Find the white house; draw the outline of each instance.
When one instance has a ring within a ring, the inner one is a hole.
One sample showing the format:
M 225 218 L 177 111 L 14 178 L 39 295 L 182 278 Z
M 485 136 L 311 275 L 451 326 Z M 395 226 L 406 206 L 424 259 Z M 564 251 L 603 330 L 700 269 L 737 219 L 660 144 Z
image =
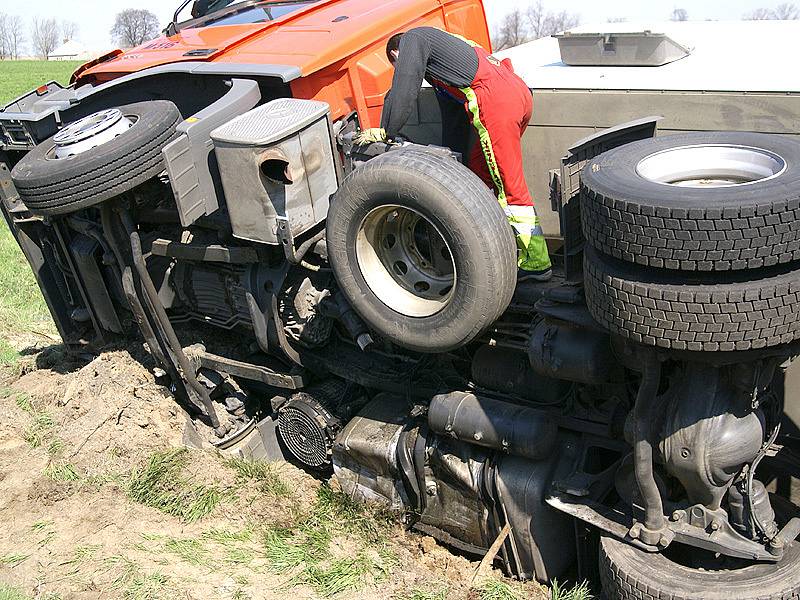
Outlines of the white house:
M 48 55 L 48 60 L 53 61 L 88 60 L 94 58 L 96 54 L 88 50 L 80 42 L 73 40 L 67 40 Z

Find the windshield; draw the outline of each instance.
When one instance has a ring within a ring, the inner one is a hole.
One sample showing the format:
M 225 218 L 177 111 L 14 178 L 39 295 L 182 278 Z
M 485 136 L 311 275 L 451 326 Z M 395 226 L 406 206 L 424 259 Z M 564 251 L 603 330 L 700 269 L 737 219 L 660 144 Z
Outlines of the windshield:
M 192 6 L 192 14 L 198 21 L 187 23 L 186 27 L 203 27 L 260 23 L 274 20 L 312 4 L 319 0 L 300 0 L 292 2 L 260 2 L 248 1 L 235 3 L 231 0 L 197 0 Z

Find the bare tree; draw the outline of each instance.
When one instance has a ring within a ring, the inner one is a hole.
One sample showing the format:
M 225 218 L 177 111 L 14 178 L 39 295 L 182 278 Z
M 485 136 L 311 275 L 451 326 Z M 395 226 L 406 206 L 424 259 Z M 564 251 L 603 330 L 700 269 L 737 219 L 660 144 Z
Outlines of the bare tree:
M 61 23 L 61 33 L 64 41 L 68 41 L 73 40 L 76 36 L 78 32 L 78 26 L 75 22 L 67 20 L 63 20 Z
M 132 47 L 140 45 L 145 42 L 158 36 L 159 32 L 159 23 L 156 15 L 145 9 L 125 9 L 116 15 L 114 26 L 111 31 L 111 35 L 118 44 L 123 47 Z
M 787 3 L 782 3 L 775 8 L 774 13 L 775 19 L 780 20 L 798 20 L 800 17 L 800 12 L 795 4 Z
M 18 59 L 22 50 L 22 46 L 24 42 L 24 23 L 21 17 L 17 15 L 11 15 L 7 17 L 6 25 L 7 37 L 10 55 L 14 59 Z
M 768 9 L 764 8 L 759 8 L 743 16 L 743 20 L 767 20 L 772 19 L 772 11 Z
M 743 16 L 743 20 L 796 20 L 800 19 L 800 11 L 796 5 L 791 3 L 785 3 L 778 5 L 775 9 L 759 8 Z
M 611 17 L 607 19 L 608 24 L 609 23 L 624 23 L 628 21 L 629 20 L 625 17 Z
M 0 61 L 10 56 L 8 25 L 9 16 L 4 13 L 0 13 Z
M 57 22 L 54 18 L 46 19 L 41 19 L 35 16 L 31 30 L 31 41 L 34 50 L 41 58 L 46 59 L 58 45 L 59 35 L 59 27 Z
M 558 13 L 550 12 L 543 7 L 542 0 L 538 0 L 535 4 L 531 5 L 526 12 L 531 38 L 536 39 L 549 36 L 576 26 L 579 22 L 578 15 L 562 11 Z
M 672 12 L 670 18 L 671 21 L 688 21 L 689 17 L 688 13 L 685 9 L 681 8 L 675 8 Z
M 495 31 L 494 36 L 493 45 L 496 50 L 500 50 L 516 46 L 529 41 L 530 37 L 525 23 L 525 19 L 520 9 L 516 9 L 505 16 L 500 26 Z

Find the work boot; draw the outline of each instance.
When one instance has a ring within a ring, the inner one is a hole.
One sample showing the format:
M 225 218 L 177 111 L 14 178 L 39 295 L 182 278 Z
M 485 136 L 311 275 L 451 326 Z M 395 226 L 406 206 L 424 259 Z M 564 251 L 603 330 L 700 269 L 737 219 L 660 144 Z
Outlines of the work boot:
M 536 271 L 529 271 L 521 269 L 518 269 L 518 282 L 528 281 L 545 282 L 549 281 L 552 277 L 552 268 L 547 268 L 547 269 Z

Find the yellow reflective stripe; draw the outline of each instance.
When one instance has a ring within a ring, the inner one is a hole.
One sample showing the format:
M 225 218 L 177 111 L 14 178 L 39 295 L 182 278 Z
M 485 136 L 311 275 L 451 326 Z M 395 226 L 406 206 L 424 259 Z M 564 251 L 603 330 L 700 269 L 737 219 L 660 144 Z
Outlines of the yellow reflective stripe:
M 521 269 L 529 271 L 542 271 L 551 268 L 552 265 L 544 236 L 540 234 L 538 235 L 525 236 L 517 235 L 517 245 L 519 249 L 518 265 Z
M 542 232 L 539 219 L 535 213 L 535 208 L 531 206 L 507 205 L 504 209 L 508 220 L 514 231 L 518 249 L 518 265 L 521 269 L 529 271 L 541 271 L 552 267 L 545 239 Z
M 498 200 L 504 208 L 507 204 L 507 197 L 505 191 L 504 186 L 496 160 L 491 139 L 487 129 L 481 120 L 479 106 L 477 96 L 474 90 L 470 87 L 460 88 L 467 100 L 468 104 L 468 109 L 472 115 L 473 121 L 473 125 L 478 133 L 479 138 L 479 142 L 485 158 L 491 178 L 498 191 Z
M 509 205 L 505 207 L 505 211 L 509 218 L 513 218 L 519 220 L 519 222 L 529 222 L 532 226 L 538 223 L 534 205 Z

